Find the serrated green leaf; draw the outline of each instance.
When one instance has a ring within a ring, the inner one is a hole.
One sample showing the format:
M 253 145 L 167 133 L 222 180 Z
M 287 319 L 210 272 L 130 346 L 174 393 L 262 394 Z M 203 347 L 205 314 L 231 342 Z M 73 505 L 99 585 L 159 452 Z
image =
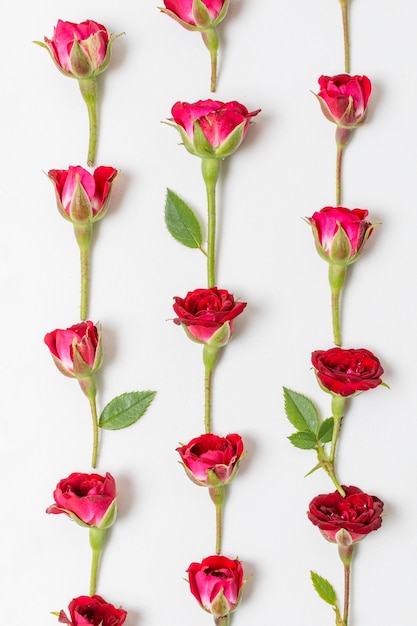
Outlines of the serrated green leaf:
M 305 396 L 297 392 L 288 389 L 284 387 L 285 410 L 288 419 L 296 429 L 302 432 L 310 432 L 317 436 L 319 425 L 319 419 L 317 409 L 311 400 Z
M 202 236 L 200 224 L 192 209 L 178 196 L 172 190 L 167 189 L 165 208 L 165 222 L 169 232 L 175 239 L 183 245 L 190 248 L 200 248 L 202 244 Z
M 133 424 L 142 417 L 153 400 L 156 394 L 156 391 L 144 391 L 140 392 L 129 392 L 116 397 L 106 405 L 101 414 L 99 421 L 99 426 L 104 429 L 111 430 L 117 430 L 125 428 Z
M 332 416 L 323 421 L 320 426 L 318 434 L 318 438 L 321 443 L 329 443 L 332 439 L 334 424 L 334 420 Z
M 337 598 L 336 593 L 333 587 L 327 580 L 320 576 L 315 572 L 311 571 L 310 573 L 312 582 L 315 589 L 319 596 L 327 603 L 334 607 L 338 606 L 337 605 Z
M 287 437 L 295 447 L 302 449 L 313 449 L 317 442 L 316 437 L 313 433 L 307 432 L 297 432 Z

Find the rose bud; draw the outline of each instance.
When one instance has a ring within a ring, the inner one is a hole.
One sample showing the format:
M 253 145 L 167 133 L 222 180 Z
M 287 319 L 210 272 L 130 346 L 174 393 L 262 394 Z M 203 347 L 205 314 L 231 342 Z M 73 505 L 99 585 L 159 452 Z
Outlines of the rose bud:
M 92 223 L 102 218 L 107 212 L 112 185 L 118 174 L 118 170 L 112 167 L 98 166 L 92 174 L 80 166 L 71 166 L 66 170 L 49 170 L 48 176 L 54 185 L 58 209 L 63 217 L 75 224 L 83 222 Z
M 94 372 L 98 370 L 102 362 L 101 329 L 100 325 L 95 326 L 92 321 L 87 321 L 74 325 L 64 330 L 58 329 L 46 334 L 44 340 L 50 351 L 53 359 L 58 368 L 64 375 L 81 380 L 85 378 L 90 378 Z
M 311 358 L 319 384 L 325 391 L 345 397 L 351 396 L 360 392 L 375 388 L 382 383 L 383 369 L 377 357 L 371 352 L 363 348 L 357 349 L 344 349 L 335 347 L 328 350 L 318 350 L 313 352 Z
M 235 476 L 238 470 L 240 460 L 244 452 L 242 438 L 237 434 L 230 434 L 225 437 L 221 437 L 211 434 L 204 434 L 199 437 L 193 439 L 187 444 L 176 449 L 180 455 L 183 466 L 190 479 L 197 484 L 203 486 L 210 486 L 225 485 L 231 482 Z
M 112 475 L 108 473 L 104 476 L 96 474 L 73 473 L 69 476 L 59 481 L 53 494 L 55 503 L 47 508 L 46 513 L 51 514 L 65 514 L 82 526 L 92 527 L 104 530 L 112 526 L 115 521 L 117 512 L 116 500 L 117 494 L 115 481 Z
M 219 555 L 204 558 L 201 563 L 192 563 L 187 570 L 189 578 L 190 590 L 201 606 L 205 610 L 213 615 L 215 619 L 225 617 L 235 610 L 239 602 L 241 595 L 244 582 L 242 566 L 240 560 L 232 560 L 226 557 Z
M 358 259 L 366 242 L 372 233 L 374 225 L 367 221 L 368 211 L 356 208 L 352 210 L 342 207 L 325 207 L 311 217 L 307 219 L 312 228 L 318 254 L 328 262 L 340 265 L 349 265 Z
M 202 31 L 208 28 L 213 28 L 223 20 L 228 10 L 229 0 L 164 0 L 165 8 L 160 8 L 160 11 L 170 16 L 188 30 Z
M 311 522 L 318 527 L 325 538 L 338 544 L 340 548 L 350 548 L 350 539 L 354 543 L 362 539 L 371 532 L 380 528 L 382 521 L 383 502 L 375 496 L 368 495 L 355 486 L 342 486 L 346 494 L 343 498 L 338 491 L 328 494 L 322 494 L 315 497 L 310 503 L 307 515 Z M 342 528 L 346 533 L 341 532 Z
M 245 106 L 236 101 L 226 102 L 207 100 L 201 100 L 195 103 L 179 102 L 175 103 L 171 110 L 172 116 L 169 121 L 174 122 L 173 126 L 177 129 L 187 150 L 191 153 L 202 158 L 212 157 L 223 158 L 232 154 L 241 144 L 247 132 L 252 117 L 256 116 L 260 111 L 260 109 L 249 113 Z
M 178 317 L 173 320 L 178 325 L 182 325 L 191 339 L 204 344 L 215 344 L 219 347 L 226 345 L 233 331 L 234 319 L 243 311 L 248 303 L 242 302 L 235 302 L 233 295 L 227 291 L 214 287 L 210 289 L 198 289 L 187 293 L 186 298 L 174 297 L 175 302 L 173 308 Z
M 118 609 L 111 604 L 106 602 L 103 598 L 97 595 L 91 596 L 81 596 L 73 599 L 68 606 L 70 618 L 68 618 L 64 611 L 60 611 L 58 621 L 69 626 L 86 626 L 91 624 L 93 626 L 122 626 L 126 620 L 127 612 L 122 609 Z
M 355 128 L 362 124 L 365 120 L 368 102 L 372 89 L 370 80 L 365 76 L 351 76 L 347 74 L 343 74 L 332 77 L 322 76 L 319 79 L 320 92 L 316 95 L 318 99 L 323 113 L 328 120 L 336 124 L 338 127 L 350 130 Z

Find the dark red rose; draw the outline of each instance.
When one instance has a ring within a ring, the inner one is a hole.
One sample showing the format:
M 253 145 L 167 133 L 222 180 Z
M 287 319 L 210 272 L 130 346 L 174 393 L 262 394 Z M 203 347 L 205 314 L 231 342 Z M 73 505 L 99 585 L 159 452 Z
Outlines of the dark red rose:
M 81 596 L 73 599 L 68 606 L 70 617 L 69 619 L 63 610 L 60 613 L 58 621 L 69 626 L 122 626 L 126 620 L 127 612 L 122 609 L 118 609 L 111 604 L 107 603 L 103 598 L 97 595 L 91 596 Z
M 335 536 L 339 530 L 343 529 L 349 532 L 353 542 L 361 540 L 366 535 L 380 527 L 382 522 L 383 502 L 375 496 L 370 496 L 354 486 L 342 486 L 347 496 L 343 497 L 338 491 L 328 494 L 322 494 L 315 497 L 310 503 L 307 515 L 311 522 L 319 528 L 322 533 L 328 540 L 336 542 Z
M 375 388 L 382 383 L 381 377 L 384 371 L 377 357 L 371 352 L 363 348 L 357 349 L 344 349 L 337 347 L 325 351 L 323 350 L 314 351 L 311 358 L 318 380 L 324 388 L 332 393 L 347 397 L 359 392 Z

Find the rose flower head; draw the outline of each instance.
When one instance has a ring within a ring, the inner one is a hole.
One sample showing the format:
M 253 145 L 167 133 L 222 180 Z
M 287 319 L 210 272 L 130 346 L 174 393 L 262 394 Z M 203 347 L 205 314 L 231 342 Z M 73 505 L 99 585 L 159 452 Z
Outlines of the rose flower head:
M 372 233 L 374 225 L 367 221 L 368 211 L 356 208 L 352 210 L 342 207 L 325 207 L 311 217 L 307 219 L 312 228 L 317 250 L 321 257 L 330 263 L 341 265 L 348 265 L 356 261 L 362 252 L 365 244 Z
M 190 338 L 201 343 L 214 345 L 221 347 L 227 344 L 232 333 L 234 320 L 246 307 L 247 303 L 235 301 L 233 295 L 227 291 L 214 287 L 209 289 L 197 289 L 187 293 L 186 298 L 174 297 L 175 302 L 173 308 L 178 317 L 174 319 L 175 323 L 183 326 Z
M 226 15 L 228 8 L 229 0 L 164 0 L 165 8 L 160 8 L 161 11 L 171 17 L 188 30 L 201 31 L 214 27 L 222 21 Z
M 347 74 L 342 74 L 331 77 L 322 75 L 319 79 L 320 92 L 316 95 L 318 99 L 323 113 L 327 119 L 342 128 L 350 130 L 355 128 L 362 124 L 365 120 L 368 102 L 371 92 L 371 81 L 365 76 L 351 76 Z
M 113 182 L 118 174 L 118 170 L 112 167 L 104 166 L 97 167 L 92 174 L 80 166 L 71 166 L 66 170 L 49 170 L 48 176 L 54 185 L 58 209 L 63 217 L 75 224 L 85 222 L 92 223 L 104 217 L 107 211 Z
M 344 498 L 338 491 L 328 494 L 322 494 L 315 497 L 310 503 L 307 515 L 311 522 L 318 527 L 325 538 L 336 543 L 342 529 L 348 532 L 353 543 L 362 539 L 371 532 L 380 528 L 382 521 L 383 502 L 375 496 L 368 495 L 355 486 L 342 486 L 346 494 Z
M 104 530 L 112 526 L 115 521 L 117 512 L 116 500 L 117 494 L 115 481 L 112 475 L 108 473 L 104 476 L 97 474 L 73 473 L 69 476 L 59 481 L 53 494 L 55 503 L 48 507 L 46 512 L 50 514 L 66 514 L 80 525 Z
M 383 383 L 381 377 L 384 371 L 377 357 L 371 352 L 363 348 L 357 349 L 344 349 L 336 347 L 327 350 L 318 350 L 313 352 L 311 358 L 319 384 L 325 391 L 345 397 L 352 396 L 360 392 L 372 389 Z
M 191 153 L 202 158 L 210 157 L 223 158 L 232 154 L 241 144 L 247 132 L 252 118 L 258 114 L 260 110 L 249 112 L 245 106 L 236 101 L 226 102 L 216 101 L 210 100 L 201 100 L 194 103 L 178 102 L 174 104 L 171 111 L 172 117 L 169 121 L 174 122 L 173 126 L 177 129 L 187 150 Z
M 243 442 L 241 438 L 238 434 L 230 434 L 225 437 L 221 437 L 211 434 L 205 434 L 193 439 L 187 444 L 176 449 L 180 455 L 183 466 L 191 480 L 197 484 L 203 486 L 210 486 L 225 485 L 231 482 L 235 476 L 238 470 L 240 460 L 244 452 Z
M 111 604 L 106 602 L 101 596 L 95 595 L 91 596 L 81 596 L 73 599 L 68 606 L 69 614 L 69 619 L 64 611 L 60 611 L 58 621 L 69 626 L 122 626 L 126 620 L 127 612 L 122 609 L 118 609 Z
M 212 614 L 214 618 L 224 617 L 235 610 L 239 602 L 241 595 L 244 582 L 242 563 L 238 560 L 232 560 L 224 556 L 217 555 L 207 557 L 200 563 L 192 563 L 187 570 L 191 592 L 197 600 L 203 609 Z
M 64 375 L 78 379 L 89 378 L 101 366 L 102 360 L 101 331 L 100 325 L 95 325 L 88 320 L 64 329 L 58 329 L 46 334 L 44 340 L 50 351 L 52 357 L 57 367 Z

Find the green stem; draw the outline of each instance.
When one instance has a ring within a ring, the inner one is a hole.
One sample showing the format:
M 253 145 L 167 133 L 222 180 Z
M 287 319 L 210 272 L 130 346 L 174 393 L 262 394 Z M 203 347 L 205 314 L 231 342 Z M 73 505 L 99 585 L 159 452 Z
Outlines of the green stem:
M 348 626 L 349 607 L 350 599 L 350 587 L 351 565 L 349 564 L 344 566 L 344 606 L 343 621 L 345 626 Z
M 89 285 L 89 254 L 90 246 L 80 246 L 80 258 L 81 280 L 81 290 L 80 313 L 80 317 L 81 321 L 87 320 L 88 314 L 88 307 Z
M 349 25 L 349 17 L 348 13 L 349 5 L 349 0 L 340 0 L 340 3 L 342 12 L 342 16 L 344 39 L 344 55 L 345 69 L 345 73 L 350 74 L 350 48 Z
M 215 92 L 217 84 L 217 65 L 218 47 L 219 45 L 217 31 L 213 28 L 201 32 L 204 43 L 209 51 L 210 55 L 211 65 L 211 83 L 210 88 L 211 92 Z
M 79 79 L 79 87 L 84 100 L 87 106 L 89 119 L 89 143 L 87 163 L 89 167 L 93 166 L 95 161 L 97 142 L 97 80 L 94 76 L 93 78 L 83 79 Z
M 341 206 L 342 200 L 342 169 L 343 161 L 344 149 L 348 141 L 349 141 L 352 130 L 344 128 L 338 126 L 336 129 L 336 143 L 337 147 L 336 164 L 336 206 Z
M 335 345 L 340 346 L 342 345 L 340 326 L 340 296 L 346 274 L 346 266 L 336 264 L 332 262 L 329 266 L 329 282 L 331 290 L 331 300 L 332 316 L 333 336 Z
M 90 596 L 95 595 L 97 586 L 97 582 L 98 568 L 100 557 L 101 551 L 104 543 L 106 531 L 102 529 L 95 527 L 90 527 L 90 543 L 92 550 L 91 575 L 90 573 Z
M 344 415 L 346 401 L 344 397 L 340 395 L 336 394 L 332 396 L 332 413 L 334 421 L 333 433 L 332 438 L 331 445 L 329 461 L 333 466 L 335 462 L 336 449 L 341 427 L 341 423 Z
M 225 489 L 224 485 L 220 485 L 215 487 L 210 487 L 209 490 L 210 496 L 215 505 L 216 511 L 216 553 L 218 556 L 221 552 L 222 536 L 222 531 L 223 523 L 222 525 L 223 515 L 223 505 L 225 493 Z
M 202 174 L 206 186 L 208 219 L 207 232 L 207 272 L 208 288 L 216 286 L 216 270 L 215 272 L 216 260 L 215 256 L 216 250 L 216 186 L 219 174 L 220 166 L 219 159 L 210 157 L 211 158 L 202 158 Z
M 99 433 L 98 418 L 96 402 L 96 394 L 97 396 L 95 380 L 93 376 L 80 379 L 79 383 L 90 404 L 93 428 L 93 442 L 92 463 L 92 467 L 96 469 L 99 443 Z
M 228 615 L 220 617 L 215 617 L 214 620 L 215 626 L 229 626 L 230 624 L 230 614 L 228 614 Z
M 205 434 L 211 433 L 212 424 L 211 423 L 212 401 L 212 374 L 218 358 L 220 348 L 206 344 L 205 343 L 203 350 L 203 361 L 205 369 Z

